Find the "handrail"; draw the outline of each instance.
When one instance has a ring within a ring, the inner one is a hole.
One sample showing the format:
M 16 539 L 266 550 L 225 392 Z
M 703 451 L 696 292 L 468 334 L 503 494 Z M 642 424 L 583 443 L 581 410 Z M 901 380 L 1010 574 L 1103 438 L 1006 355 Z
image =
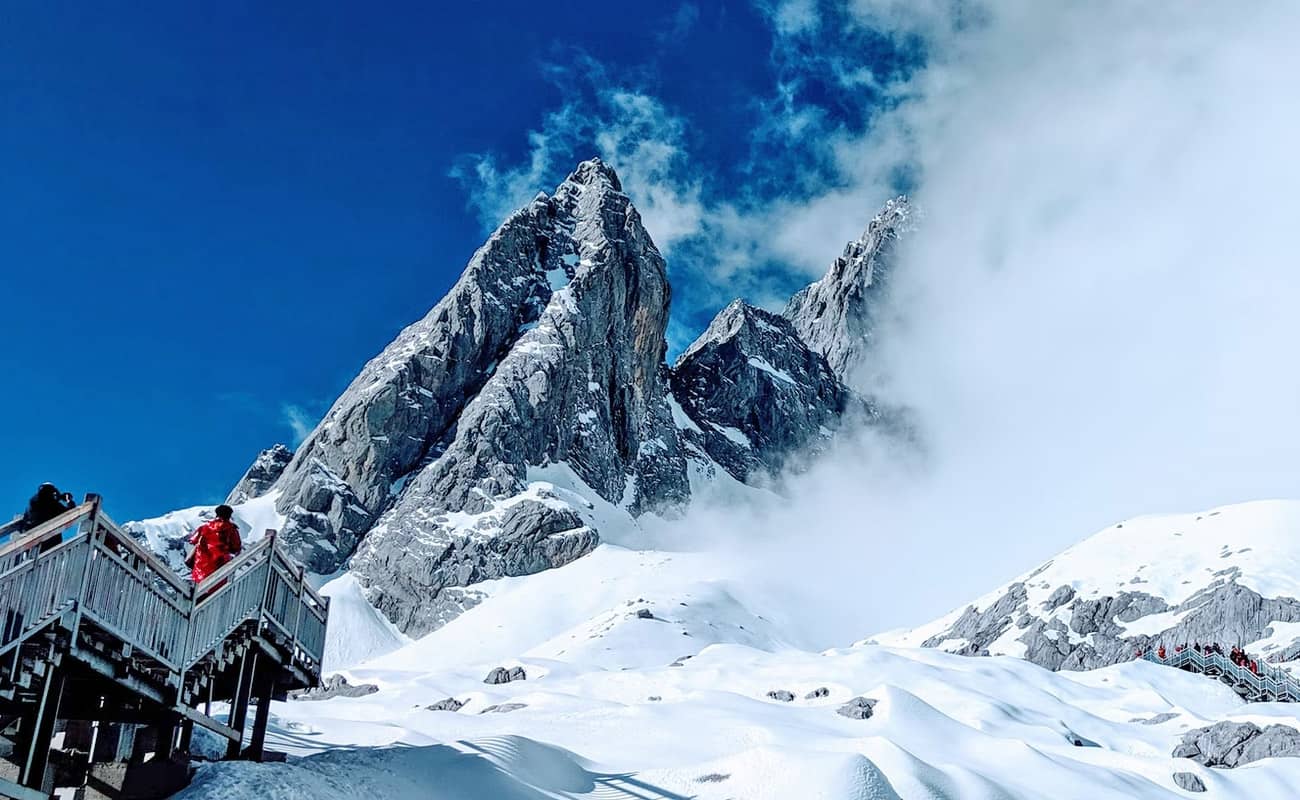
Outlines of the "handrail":
M 1146 652 L 1141 658 L 1158 664 L 1179 668 L 1190 664 L 1204 674 L 1209 666 L 1223 674 L 1232 677 L 1237 683 L 1261 692 L 1268 690 L 1280 700 L 1287 696 L 1293 701 L 1300 701 L 1300 683 L 1288 673 L 1264 662 L 1256 662 L 1257 672 L 1234 663 L 1225 656 L 1215 653 L 1207 654 L 1188 648 L 1168 654 L 1163 659 L 1155 652 Z
M 98 496 L 88 495 L 85 502 L 0 548 L 0 613 L 0 643 L 0 653 L 7 653 L 61 617 L 75 643 L 83 619 L 162 667 L 166 684 L 183 687 L 186 672 L 209 655 L 238 628 L 252 621 L 258 631 L 273 631 L 292 665 L 318 677 L 328 619 L 328 603 L 306 583 L 306 571 L 279 547 L 273 530 L 197 585 L 178 576 L 171 567 L 133 538 L 102 512 Z M 80 523 L 76 535 L 63 539 L 62 532 Z
M 0 536 L 8 535 L 18 530 L 21 526 L 25 516 L 20 514 L 15 516 L 12 520 L 0 526 Z
M 114 544 L 122 546 L 147 564 L 154 573 L 161 577 L 182 593 L 187 593 L 191 590 L 187 582 L 176 574 L 172 568 L 150 551 L 137 542 L 101 510 L 96 519 L 96 524 L 103 524 L 114 536 Z
M 274 542 L 274 536 L 267 536 L 252 546 L 243 550 L 239 555 L 205 578 L 201 584 L 195 584 L 193 588 L 193 595 L 196 604 L 205 602 L 219 593 L 229 585 L 221 582 L 228 578 Z M 205 583 L 210 588 L 206 591 L 202 588 Z
M 55 532 L 61 532 L 68 527 L 93 513 L 96 503 L 92 500 L 83 503 L 44 523 L 26 532 L 15 536 L 13 540 L 0 547 L 0 560 L 21 551 L 27 550 L 39 544 Z

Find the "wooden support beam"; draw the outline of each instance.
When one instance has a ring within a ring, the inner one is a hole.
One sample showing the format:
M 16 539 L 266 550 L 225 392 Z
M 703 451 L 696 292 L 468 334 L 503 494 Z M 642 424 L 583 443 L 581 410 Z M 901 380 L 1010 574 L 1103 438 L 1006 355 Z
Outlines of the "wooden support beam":
M 240 674 L 228 721 L 230 727 L 240 732 L 240 739 L 229 742 L 226 757 L 231 760 L 239 757 L 242 740 L 252 688 L 256 674 L 259 654 L 255 652 L 247 653 L 241 667 Z
M 49 670 L 44 680 L 38 704 L 30 716 L 23 721 L 23 750 L 18 782 L 25 787 L 41 790 L 43 785 L 55 723 L 58 717 L 60 703 L 62 698 L 65 672 L 60 667 Z
M 268 670 L 263 670 L 264 674 L 258 677 L 257 696 L 258 702 L 256 715 L 253 724 L 252 734 L 248 748 L 244 752 L 244 758 L 260 762 L 263 758 L 264 754 L 266 730 L 269 722 L 269 712 L 272 699 L 275 692 L 274 675 Z

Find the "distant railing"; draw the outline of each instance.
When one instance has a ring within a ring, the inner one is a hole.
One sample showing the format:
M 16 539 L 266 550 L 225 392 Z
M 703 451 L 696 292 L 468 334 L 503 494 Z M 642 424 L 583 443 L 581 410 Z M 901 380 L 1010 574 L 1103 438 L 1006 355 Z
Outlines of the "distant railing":
M 168 683 L 179 685 L 185 673 L 240 627 L 251 623 L 287 645 L 289 658 L 318 676 L 323 653 L 329 604 L 307 584 L 304 571 L 278 547 L 273 531 L 197 586 L 179 576 L 117 526 L 99 507 L 99 498 L 91 496 L 82 505 L 0 546 L 0 657 L 65 614 L 71 615 L 67 627 L 76 635 L 83 618 L 155 662 L 169 672 Z M 77 531 L 65 540 L 70 528 Z
M 1166 657 L 1162 659 L 1156 652 L 1148 652 L 1143 655 L 1144 659 L 1158 664 L 1179 668 L 1189 667 L 1194 671 L 1206 674 L 1216 674 L 1228 677 L 1237 685 L 1248 687 L 1256 696 L 1267 697 L 1284 702 L 1300 702 L 1300 683 L 1288 673 L 1269 664 L 1256 661 L 1257 671 L 1234 663 L 1228 657 L 1215 653 L 1206 653 L 1190 647 L 1176 652 L 1166 651 Z

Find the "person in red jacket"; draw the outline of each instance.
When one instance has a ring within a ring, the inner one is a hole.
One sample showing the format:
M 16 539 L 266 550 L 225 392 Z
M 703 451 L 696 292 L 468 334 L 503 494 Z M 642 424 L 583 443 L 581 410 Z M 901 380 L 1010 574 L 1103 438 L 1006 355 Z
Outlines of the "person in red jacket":
M 215 509 L 216 518 L 200 526 L 189 539 L 194 548 L 191 561 L 192 578 L 195 583 L 200 583 L 240 553 L 242 546 L 238 528 L 232 521 L 233 509 L 227 505 L 220 505 Z

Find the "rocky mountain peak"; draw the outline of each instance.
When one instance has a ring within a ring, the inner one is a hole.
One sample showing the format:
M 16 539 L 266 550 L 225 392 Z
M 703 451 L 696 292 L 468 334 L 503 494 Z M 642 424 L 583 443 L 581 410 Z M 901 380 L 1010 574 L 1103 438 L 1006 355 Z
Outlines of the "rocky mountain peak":
M 523 299 L 522 321 L 484 332 L 497 342 L 492 362 L 465 379 L 462 403 L 373 524 L 352 561 L 351 569 L 371 602 L 411 634 L 429 631 L 473 601 L 461 588 L 491 578 L 533 572 L 574 559 L 594 547 L 599 535 L 587 514 L 594 499 L 616 506 L 632 517 L 647 512 L 670 513 L 689 499 L 685 454 L 672 422 L 663 357 L 670 295 L 664 262 L 612 169 L 596 160 L 583 163 L 550 197 L 541 197 L 513 216 L 493 238 L 514 240 L 505 265 L 511 283 L 527 284 L 527 274 L 539 275 L 546 285 Z M 499 276 L 491 284 L 470 286 L 459 310 L 498 303 L 507 287 Z M 543 472 L 565 474 L 588 495 L 558 495 L 535 477 Z M 464 322 L 453 314 L 431 327 L 431 334 L 452 337 Z M 511 235 L 510 226 L 527 226 L 526 237 Z M 423 385 L 424 391 L 445 391 L 445 386 Z
M 277 443 L 270 448 L 261 452 L 225 500 L 227 504 L 235 505 L 262 496 L 281 476 L 293 457 L 293 451 L 283 444 Z
M 614 191 L 619 192 L 623 191 L 621 182 L 614 168 L 598 157 L 593 158 L 580 163 L 557 191 L 557 194 L 563 191 L 565 187 L 570 185 L 587 186 L 605 186 Z
M 892 206 L 821 282 L 804 291 L 811 309 L 824 295 L 831 312 L 777 315 L 738 301 L 727 306 L 670 370 L 664 360 L 671 293 L 665 263 L 613 168 L 597 158 L 582 163 L 550 194 L 543 192 L 508 217 L 473 254 L 456 284 L 423 318 L 410 325 L 365 366 L 294 453 L 281 445 L 261 453 L 229 497 L 281 532 L 281 539 L 310 570 L 323 576 L 348 569 L 366 600 L 412 637 L 428 633 L 479 600 L 475 583 L 558 567 L 592 550 L 609 524 L 635 529 L 637 517 L 649 513 L 672 517 L 690 500 L 692 491 L 726 472 L 745 483 L 764 484 L 822 448 L 842 422 L 857 413 L 877 417 L 871 405 L 848 389 L 826 354 L 855 335 L 836 328 L 849 323 L 851 286 L 878 284 L 883 252 L 905 212 Z M 163 517 L 141 527 L 151 539 L 167 540 L 181 527 Z
M 789 465 L 790 459 L 816 452 L 833 433 L 849 406 L 868 409 L 837 377 L 823 356 L 808 349 L 787 319 L 737 300 L 724 308 L 672 367 L 673 396 L 696 426 L 684 434 L 738 480 L 749 482 L 771 480 Z
M 874 340 L 880 309 L 889 285 L 899 239 L 912 230 L 913 211 L 906 197 L 901 196 L 887 202 L 859 238 L 848 243 L 843 252 L 833 263 L 825 276 L 794 295 L 783 313 L 810 348 L 824 356 L 840 378 L 851 383 L 866 360 Z

